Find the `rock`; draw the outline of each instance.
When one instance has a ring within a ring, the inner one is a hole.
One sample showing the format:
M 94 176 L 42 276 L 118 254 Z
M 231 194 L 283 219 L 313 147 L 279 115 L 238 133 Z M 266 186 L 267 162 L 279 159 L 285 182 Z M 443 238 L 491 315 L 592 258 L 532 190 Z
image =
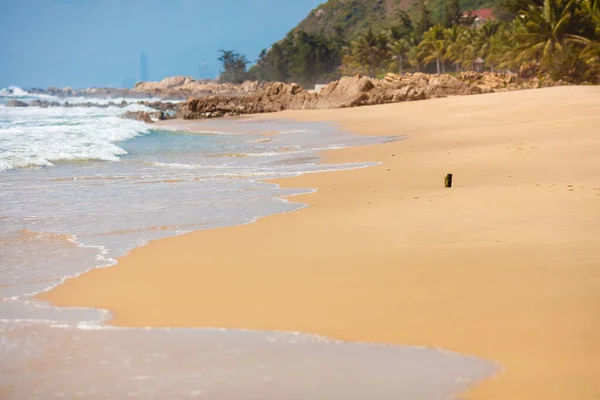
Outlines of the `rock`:
M 45 92 L 45 93 L 56 96 L 62 94 L 62 90 L 60 88 L 51 86 L 49 88 L 48 86 Z
M 253 81 L 247 81 L 240 84 L 224 83 L 220 83 L 210 80 L 196 80 L 190 77 L 176 76 L 174 77 L 166 78 L 159 82 L 138 82 L 131 92 L 139 94 L 144 93 L 160 97 L 164 99 L 170 97 L 176 99 L 193 96 L 197 97 L 218 94 L 224 94 L 241 95 L 256 92 L 261 86 L 260 82 Z
M 526 88 L 533 88 L 541 85 L 537 77 L 523 77 L 516 74 L 507 73 L 483 72 L 467 71 L 459 74 L 458 79 L 463 81 L 471 86 L 475 86 L 481 89 L 483 93 L 487 93 L 490 89 L 493 91 L 507 91 L 518 90 Z M 521 71 L 522 74 L 526 76 L 530 72 Z M 554 85 L 558 83 L 550 80 L 551 84 Z
M 140 111 L 135 112 L 133 111 L 126 111 L 121 117 L 126 119 L 130 119 L 142 121 L 147 123 L 151 123 L 157 121 L 171 119 L 170 115 L 161 111 L 150 112 Z
M 122 118 L 136 120 L 148 123 L 152 123 L 153 121 L 152 117 L 151 116 L 148 112 L 142 111 L 127 111 L 121 116 Z
M 483 85 L 476 85 L 476 86 L 480 91 L 480 93 L 493 93 L 494 91 L 491 86 Z
M 318 94 L 306 91 L 296 84 L 270 83 L 252 93 L 242 96 L 214 96 L 190 99 L 181 105 L 177 116 L 186 119 L 197 119 L 255 113 L 273 112 L 290 109 L 325 109 L 340 108 L 418 100 L 442 96 L 481 93 L 480 89 L 448 75 L 433 76 L 419 73 L 402 75 L 388 74 L 384 80 L 372 79 L 358 75 L 353 77 L 344 77 L 323 87 Z
M 360 77 L 344 77 L 337 81 L 333 82 L 321 89 L 318 95 L 318 101 L 315 108 L 321 109 L 353 107 L 362 105 L 368 102 L 369 96 L 368 92 L 375 88 L 375 85 L 370 78 Z
M 157 101 L 155 102 L 141 101 L 137 104 L 141 104 L 154 109 L 162 111 L 176 111 L 178 107 L 178 103 L 168 102 Z M 124 104 L 127 105 L 127 103 Z
M 10 100 L 6 103 L 6 107 L 26 107 L 30 106 L 26 103 L 18 100 Z

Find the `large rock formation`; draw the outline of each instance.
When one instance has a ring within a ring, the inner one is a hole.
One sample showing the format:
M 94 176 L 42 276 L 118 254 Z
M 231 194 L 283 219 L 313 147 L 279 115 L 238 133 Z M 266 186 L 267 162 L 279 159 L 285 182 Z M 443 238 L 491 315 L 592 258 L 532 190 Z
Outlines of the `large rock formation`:
M 271 83 L 252 93 L 241 97 L 215 96 L 190 99 L 181 106 L 178 116 L 185 119 L 197 119 L 288 110 L 342 108 L 416 100 L 451 95 L 460 95 L 482 93 L 478 87 L 447 75 L 408 74 L 403 76 L 388 74 L 384 80 L 372 79 L 362 76 L 344 77 L 325 86 L 318 94 L 307 91 L 295 84 Z
M 186 119 L 197 119 L 291 110 L 312 109 L 330 109 L 420 100 L 446 96 L 488 93 L 496 91 L 515 90 L 560 84 L 560 82 L 518 79 L 515 75 L 490 73 L 466 72 L 456 77 L 449 75 L 435 75 L 420 73 L 398 75 L 390 73 L 383 79 L 372 79 L 362 76 L 344 77 L 325 86 L 317 93 L 307 91 L 295 84 L 269 83 L 246 95 L 236 97 L 223 95 L 189 99 L 180 106 L 178 117 Z
M 288 109 L 298 109 L 313 108 L 314 102 L 318 99 L 318 95 L 304 90 L 299 86 L 295 84 L 286 84 L 277 82 L 267 84 L 260 90 L 242 97 L 238 96 L 211 96 L 203 98 L 196 98 L 190 99 L 181 105 L 177 116 L 186 119 L 199 119 L 246 114 L 263 113 L 281 111 Z
M 339 80 L 333 82 L 321 89 L 317 97 L 316 101 L 312 103 L 310 108 L 324 109 L 353 107 L 363 105 L 369 102 L 371 91 L 377 87 L 374 81 L 366 77 L 357 76 L 355 77 L 344 77 Z

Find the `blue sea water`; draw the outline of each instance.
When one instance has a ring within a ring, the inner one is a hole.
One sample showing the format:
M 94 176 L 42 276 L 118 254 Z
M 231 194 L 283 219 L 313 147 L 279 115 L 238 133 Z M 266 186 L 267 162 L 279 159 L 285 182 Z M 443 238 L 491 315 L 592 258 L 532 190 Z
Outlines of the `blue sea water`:
M 369 167 L 370 163 L 337 165 L 319 164 L 319 150 L 379 143 L 387 139 L 357 136 L 329 124 L 282 121 L 223 120 L 206 123 L 206 132 L 165 131 L 143 123 L 120 119 L 121 108 L 12 108 L 2 106 L 10 99 L 33 99 L 29 94 L 15 88 L 0 91 L 0 371 L 0 398 L 113 398 L 326 399 L 399 398 L 430 399 L 448 396 L 467 387 L 472 382 L 490 375 L 496 367 L 485 361 L 435 350 L 338 342 L 309 335 L 289 333 L 186 329 L 117 329 L 104 326 L 108 311 L 58 308 L 35 301 L 32 295 L 92 268 L 111 266 L 129 251 L 152 240 L 202 229 L 250 223 L 261 217 L 297 210 L 305 205 L 285 200 L 288 195 L 311 192 L 314 188 L 284 189 L 263 180 L 340 169 Z M 138 110 L 144 107 L 133 103 L 125 109 Z M 61 99 L 73 103 L 82 99 Z

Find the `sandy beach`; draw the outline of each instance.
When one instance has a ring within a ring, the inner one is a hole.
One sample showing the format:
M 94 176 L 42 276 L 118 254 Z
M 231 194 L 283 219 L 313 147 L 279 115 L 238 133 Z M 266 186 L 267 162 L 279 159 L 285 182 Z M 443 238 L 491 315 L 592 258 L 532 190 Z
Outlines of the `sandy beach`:
M 256 117 L 330 121 L 356 133 L 370 135 L 406 135 L 408 139 L 385 144 L 328 151 L 323 162 L 382 162 L 378 167 L 312 174 L 275 182 L 286 187 L 319 188 L 317 193 L 289 198 L 310 205 L 300 211 L 268 217 L 248 225 L 202 231 L 155 241 L 119 260 L 117 267 L 94 270 L 69 281 L 38 297 L 59 306 L 100 307 L 114 312 L 113 325 L 126 326 L 217 327 L 310 332 L 344 340 L 392 343 L 437 347 L 481 357 L 501 363 L 506 371 L 464 395 L 471 399 L 599 399 L 600 385 L 597 363 L 600 349 L 600 87 L 563 87 L 336 110 L 284 112 Z M 454 188 L 443 188 L 444 174 L 454 173 Z

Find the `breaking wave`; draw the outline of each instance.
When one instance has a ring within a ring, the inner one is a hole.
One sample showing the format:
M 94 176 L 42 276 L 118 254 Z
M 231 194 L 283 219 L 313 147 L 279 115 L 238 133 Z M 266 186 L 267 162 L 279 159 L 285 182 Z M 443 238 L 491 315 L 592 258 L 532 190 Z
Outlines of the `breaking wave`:
M 134 104 L 123 109 L 115 108 L 98 109 L 93 108 L 18 108 L 0 107 L 0 171 L 17 168 L 37 166 L 52 166 L 54 162 L 67 161 L 96 160 L 117 161 L 121 155 L 128 153 L 116 143 L 149 132 L 148 128 L 144 123 L 118 118 L 126 110 L 135 110 L 146 107 Z M 19 97 L 21 93 L 13 88 L 12 97 Z

